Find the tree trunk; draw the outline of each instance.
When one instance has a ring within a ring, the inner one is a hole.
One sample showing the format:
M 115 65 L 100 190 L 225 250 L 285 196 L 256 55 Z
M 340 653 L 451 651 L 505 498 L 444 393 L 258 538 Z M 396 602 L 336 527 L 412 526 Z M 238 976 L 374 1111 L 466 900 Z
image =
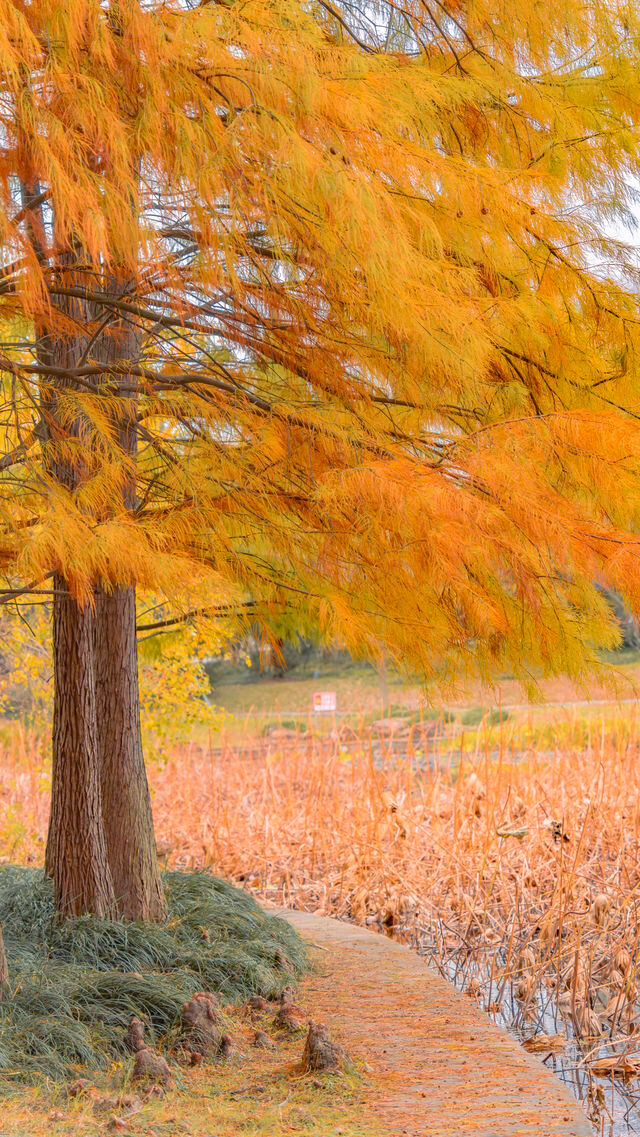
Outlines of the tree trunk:
M 96 642 L 95 655 L 99 765 L 101 774 L 103 818 L 118 913 L 123 919 L 160 922 L 166 917 L 166 904 L 158 863 L 150 797 L 142 748 L 139 701 L 135 589 L 131 587 L 108 590 L 99 585 L 96 589 Z M 115 433 L 125 463 L 130 462 L 124 481 L 122 500 L 115 506 L 124 512 L 136 508 L 135 458 L 137 449 L 137 435 L 135 378 L 124 374 L 119 382 L 127 388 L 126 398 L 114 393 L 113 410 Z M 137 360 L 141 350 L 137 329 L 113 313 L 94 349 L 94 356 L 106 365 Z M 126 289 L 116 275 L 108 275 L 104 283 L 105 295 L 118 295 Z M 95 318 L 104 319 L 106 314 L 98 309 Z
M 61 572 L 54 574 L 53 629 L 54 698 L 52 750 L 52 793 L 44 870 L 53 878 L 56 908 L 59 916 L 89 913 L 104 918 L 114 914 L 114 896 L 103 825 L 97 744 L 94 658 L 95 638 L 95 616 L 91 603 L 78 604 Z M 60 376 L 42 389 L 41 408 L 47 434 L 45 456 L 46 467 L 53 479 L 73 493 L 87 477 L 80 456 L 75 459 L 66 444 L 72 439 L 87 444 L 91 428 L 80 410 L 72 422 L 63 408 L 68 394 L 78 389 L 73 380 Z M 52 300 L 52 319 L 48 325 L 36 328 L 38 357 L 45 364 L 72 371 L 81 357 L 87 341 L 88 304 L 74 297 Z M 57 271 L 67 284 L 83 283 L 80 269 L 82 250 L 69 243 L 58 256 Z M 24 192 L 28 217 L 33 191 L 26 187 Z M 27 223 L 36 248 L 36 224 Z
M 166 917 L 166 905 L 158 864 L 150 798 L 141 742 L 138 682 L 135 592 L 133 588 L 120 589 L 109 594 L 99 587 L 96 591 L 96 666 L 98 749 L 101 778 L 103 821 L 118 914 L 126 920 L 161 921 Z
M 54 580 L 54 705 L 52 795 L 45 868 L 54 881 L 57 912 L 63 915 L 85 913 L 145 920 L 163 920 L 166 908 L 157 860 L 149 793 L 142 751 L 139 715 L 134 589 L 130 588 L 108 594 L 99 584 L 95 590 L 96 609 L 80 607 L 70 595 L 65 581 L 58 574 Z M 137 358 L 140 347 L 136 328 L 78 298 L 55 298 L 51 305 L 62 317 L 59 330 L 55 324 L 36 329 L 38 357 L 43 364 L 73 370 L 88 346 L 93 358 L 109 363 Z M 114 418 L 124 460 L 131 462 L 122 501 L 114 503 L 116 510 L 132 508 L 135 502 L 135 457 L 137 438 L 134 398 L 123 399 L 114 393 Z M 74 436 L 88 441 L 88 430 L 81 414 L 73 425 L 62 425 L 57 409 L 61 397 L 77 388 L 72 379 L 59 378 L 42 399 L 43 416 L 51 443 Z M 37 256 L 46 253 L 38 184 L 22 187 L 28 232 Z M 56 267 L 64 282 L 83 286 L 83 251 L 71 243 L 59 254 Z M 49 469 L 54 478 L 71 491 L 83 483 L 84 471 L 70 459 L 50 457 Z M 108 274 L 104 282 L 104 293 L 119 294 L 123 282 Z M 88 340 L 97 323 L 99 334 Z
M 54 654 L 54 698 L 52 792 L 45 866 L 47 873 L 53 877 L 56 908 L 60 915 L 77 915 L 88 913 L 101 917 L 111 917 L 114 911 L 114 894 L 110 871 L 102 816 L 101 791 L 97 749 L 94 668 L 95 616 L 89 604 L 82 609 L 68 593 L 63 579 L 57 573 L 54 579 L 53 628 Z

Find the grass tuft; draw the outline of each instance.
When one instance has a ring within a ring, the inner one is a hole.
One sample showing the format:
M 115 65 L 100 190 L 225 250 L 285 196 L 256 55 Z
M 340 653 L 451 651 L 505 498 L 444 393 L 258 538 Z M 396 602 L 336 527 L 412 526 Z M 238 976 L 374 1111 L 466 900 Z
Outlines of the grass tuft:
M 21 1080 L 43 1075 L 59 1080 L 85 1070 L 105 1068 L 118 1054 L 125 1026 L 132 1014 L 148 1016 L 150 1040 L 160 1044 L 177 1028 L 183 1003 L 196 990 L 218 990 L 226 1002 L 237 1001 L 255 992 L 271 998 L 307 966 L 304 947 L 288 922 L 266 915 L 248 894 L 204 872 L 167 872 L 164 877 L 169 913 L 166 923 L 159 925 L 112 922 L 87 916 L 56 922 L 52 886 L 39 870 L 6 866 L 0 868 L 0 915 L 8 958 L 12 997 L 0 1005 L 0 1074 Z

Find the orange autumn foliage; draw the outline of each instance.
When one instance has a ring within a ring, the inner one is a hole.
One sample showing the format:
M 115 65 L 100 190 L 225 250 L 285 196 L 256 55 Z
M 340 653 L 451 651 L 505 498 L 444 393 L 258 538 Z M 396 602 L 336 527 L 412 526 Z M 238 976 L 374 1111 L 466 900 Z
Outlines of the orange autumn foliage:
M 610 230 L 629 216 L 638 161 L 640 17 L 632 4 L 569 0 L 543 6 L 531 0 L 407 0 L 374 5 L 222 0 L 218 3 L 0 0 L 0 294 L 3 442 L 0 559 L 6 590 L 42 588 L 56 571 L 82 601 L 96 582 L 154 590 L 183 611 L 219 604 L 281 634 L 290 625 L 343 642 L 356 654 L 380 655 L 442 685 L 461 670 L 488 675 L 505 668 L 525 682 L 563 669 L 579 681 L 617 634 L 599 583 L 618 588 L 633 607 L 640 604 L 637 272 L 632 248 Z M 137 440 L 137 454 L 122 446 L 123 415 Z M 75 345 L 61 364 L 60 342 Z

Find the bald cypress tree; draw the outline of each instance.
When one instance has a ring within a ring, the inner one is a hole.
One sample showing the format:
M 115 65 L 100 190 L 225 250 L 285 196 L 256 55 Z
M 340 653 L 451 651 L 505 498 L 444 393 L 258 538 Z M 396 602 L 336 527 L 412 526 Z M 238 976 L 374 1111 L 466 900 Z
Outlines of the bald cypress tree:
M 509 671 L 524 683 L 561 671 L 581 680 L 618 634 L 598 583 L 616 588 L 633 608 L 640 601 L 637 388 L 638 307 L 633 256 L 604 226 L 628 215 L 638 159 L 639 19 L 633 7 L 566 0 L 552 7 L 512 0 L 366 5 L 261 0 L 200 4 L 0 2 L 2 415 L 0 554 L 7 601 L 48 589 L 53 603 L 55 681 L 52 814 L 46 859 L 60 910 L 160 920 L 164 911 L 139 731 L 135 631 L 135 588 L 154 588 L 188 617 L 190 594 L 282 634 L 290 622 L 444 685 L 459 673 Z

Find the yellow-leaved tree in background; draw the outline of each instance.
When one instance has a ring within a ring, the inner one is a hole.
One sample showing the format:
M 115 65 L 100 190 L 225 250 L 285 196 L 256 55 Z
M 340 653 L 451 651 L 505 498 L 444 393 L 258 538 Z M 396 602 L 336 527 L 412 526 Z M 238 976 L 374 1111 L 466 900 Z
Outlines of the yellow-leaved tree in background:
M 214 730 L 221 725 L 223 715 L 210 704 L 211 688 L 203 663 L 205 655 L 224 646 L 213 630 L 208 627 L 205 641 L 201 628 L 185 622 L 161 631 L 141 634 L 138 645 L 140 712 L 142 736 L 158 757 L 162 757 L 167 738 L 175 734 L 176 725 L 187 729 L 195 724 Z M 42 732 L 50 731 L 52 723 L 53 697 L 52 634 L 49 605 L 23 605 L 18 613 L 8 604 L 0 612 L 0 712 L 9 716 L 18 715 L 23 723 Z M 139 597 L 138 609 L 140 623 L 145 621 L 145 597 Z
M 637 609 L 640 599 L 637 264 L 634 253 L 614 231 L 629 217 L 638 165 L 640 22 L 636 4 L 603 0 L 408 0 L 358 5 L 347 0 L 227 0 L 211 3 L 74 0 L 0 0 L 0 192 L 3 450 L 0 555 L 6 603 L 27 602 L 44 589 L 53 605 L 54 686 L 52 808 L 46 860 L 59 910 L 161 920 L 164 910 L 140 738 L 134 590 L 151 590 L 172 603 L 177 620 L 194 607 L 281 633 L 291 624 L 405 667 L 442 686 L 461 671 L 489 676 L 503 668 L 533 687 L 537 675 L 563 671 L 581 680 L 618 634 L 598 585 L 614 587 Z

